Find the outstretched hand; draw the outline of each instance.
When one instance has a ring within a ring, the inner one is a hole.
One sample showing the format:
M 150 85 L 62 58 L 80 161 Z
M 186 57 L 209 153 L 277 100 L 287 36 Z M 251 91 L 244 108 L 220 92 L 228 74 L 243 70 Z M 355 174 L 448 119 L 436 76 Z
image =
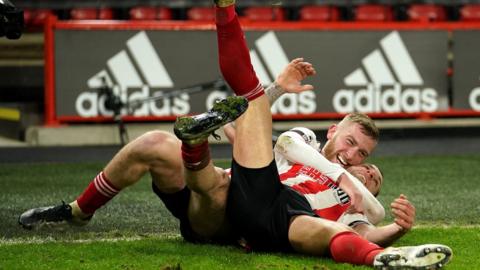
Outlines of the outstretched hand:
M 415 219 L 416 213 L 415 207 L 413 205 L 404 194 L 402 194 L 397 198 L 390 204 L 392 213 L 394 217 L 394 222 L 399 226 L 405 231 L 409 231 L 413 227 Z
M 316 72 L 312 64 L 308 62 L 305 62 L 303 58 L 297 58 L 292 60 L 278 76 L 275 82 L 284 90 L 289 93 L 299 93 L 304 91 L 313 90 L 313 86 L 309 84 L 302 85 L 301 81 L 310 76 L 315 75 Z

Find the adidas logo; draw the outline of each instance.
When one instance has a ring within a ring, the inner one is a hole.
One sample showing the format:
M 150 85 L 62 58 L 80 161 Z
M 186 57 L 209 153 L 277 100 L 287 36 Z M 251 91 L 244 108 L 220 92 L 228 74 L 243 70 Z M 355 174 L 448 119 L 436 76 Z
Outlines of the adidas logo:
M 106 85 L 112 89 L 114 93 L 120 97 L 123 102 L 131 102 L 135 100 L 142 100 L 160 94 L 162 88 L 172 88 L 174 85 L 169 74 L 155 50 L 145 31 L 141 31 L 129 39 L 126 43 L 127 49 L 120 51 L 108 60 L 106 64 L 106 69 L 101 70 L 87 81 L 87 86 L 91 89 L 97 89 Z M 188 95 L 182 95 L 172 99 L 164 99 L 160 106 L 155 102 L 144 103 L 141 107 L 135 110 L 135 115 L 139 116 L 154 115 L 159 116 L 175 114 L 186 114 L 191 110 L 188 101 Z M 84 92 L 77 97 L 76 104 L 76 110 L 79 115 L 85 117 L 100 116 L 112 116 L 113 113 L 105 108 L 105 96 L 101 96 L 96 92 Z M 126 108 L 121 113 L 126 114 Z M 129 90 L 134 90 L 130 94 Z
M 75 107 L 78 115 L 83 117 L 112 116 L 113 112 L 105 108 L 105 96 L 100 94 L 95 90 L 107 85 L 125 103 L 131 103 L 136 100 L 144 100 L 152 96 L 160 95 L 167 88 L 173 88 L 174 84 L 170 76 L 145 31 L 141 31 L 126 41 L 126 49 L 119 52 L 107 60 L 106 68 L 98 72 L 87 81 L 88 88 L 96 91 L 87 91 L 82 93 L 77 97 Z M 289 61 L 279 41 L 274 32 L 270 31 L 263 35 L 255 41 L 255 48 L 250 51 L 251 61 L 262 85 L 269 85 L 278 76 Z M 183 94 L 177 97 L 161 99 L 161 102 L 146 102 L 134 111 L 134 116 L 156 116 L 181 115 L 190 113 L 191 106 L 189 102 L 190 98 L 188 94 Z M 315 93 L 310 91 L 295 95 L 283 95 L 271 110 L 275 113 L 291 114 L 304 113 L 313 113 L 316 109 Z M 206 103 L 213 104 L 214 100 L 225 97 L 225 92 L 213 91 L 208 95 Z M 124 108 L 120 114 L 124 115 L 128 113 Z
M 255 41 L 255 49 L 250 50 L 250 54 L 252 65 L 262 85 L 266 86 L 272 83 L 276 77 L 280 74 L 286 65 L 290 62 L 277 37 L 273 31 L 269 31 Z M 272 107 L 272 113 L 291 114 L 303 114 L 314 113 L 317 107 L 316 96 L 313 91 L 309 91 L 298 94 L 284 94 Z M 262 59 L 265 64 L 264 66 L 262 63 Z M 267 67 L 268 71 L 264 68 Z
M 333 98 L 333 105 L 335 110 L 340 113 L 360 112 L 364 113 L 375 112 L 406 112 L 410 113 L 419 112 L 432 112 L 438 110 L 438 94 L 436 90 L 432 88 L 423 88 L 424 82 L 398 31 L 393 31 L 380 41 L 380 49 L 375 50 L 362 59 L 362 67 L 358 68 L 344 78 L 344 84 L 352 89 L 341 89 L 336 92 Z

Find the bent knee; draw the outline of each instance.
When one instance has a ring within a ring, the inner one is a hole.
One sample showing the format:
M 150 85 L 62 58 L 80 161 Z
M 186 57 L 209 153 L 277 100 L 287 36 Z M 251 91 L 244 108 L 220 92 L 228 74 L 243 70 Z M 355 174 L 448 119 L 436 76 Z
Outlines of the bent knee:
M 140 153 L 143 155 L 152 155 L 156 156 L 161 155 L 168 155 L 175 154 L 175 151 L 179 151 L 179 147 L 180 143 L 178 139 L 172 134 L 164 131 L 154 130 L 156 131 L 150 131 L 142 135 L 132 142 L 132 151 L 136 153 Z
M 159 144 L 163 145 L 167 144 L 178 145 L 178 139 L 172 134 L 166 131 L 154 130 L 155 131 L 151 131 L 147 132 L 136 139 L 137 142 L 138 140 L 138 144 L 143 144 L 151 147 L 155 145 L 159 145 Z
M 137 138 L 130 146 L 129 152 L 131 157 L 139 163 L 143 164 L 151 174 L 152 179 L 155 184 L 162 192 L 169 193 L 174 193 L 184 188 L 185 184 L 183 173 L 183 166 L 180 152 L 181 146 L 180 142 L 173 134 L 163 131 L 150 131 Z

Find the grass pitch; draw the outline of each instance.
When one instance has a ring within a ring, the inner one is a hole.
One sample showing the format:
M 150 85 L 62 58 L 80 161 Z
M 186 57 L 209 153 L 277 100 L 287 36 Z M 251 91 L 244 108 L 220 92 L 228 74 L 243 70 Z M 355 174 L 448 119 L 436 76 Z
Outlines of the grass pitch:
M 64 200 L 68 202 L 76 198 L 103 167 L 100 163 L 61 164 L 43 163 L 39 164 L 0 164 L 0 182 L 2 186 L 0 193 L 0 269 L 370 269 L 365 267 L 355 267 L 343 264 L 337 264 L 328 259 L 295 255 L 257 253 L 249 254 L 238 248 L 206 245 L 193 245 L 185 242 L 178 236 L 178 224 L 151 190 L 151 181 L 146 177 L 136 185 L 123 191 L 108 204 L 97 212 L 88 227 L 72 228 L 62 231 L 46 228 L 36 231 L 25 231 L 17 225 L 17 216 L 28 208 L 57 204 Z M 370 160 L 381 168 L 385 175 L 385 183 L 379 197 L 387 211 L 386 223 L 392 221 L 388 204 L 401 193 L 405 193 L 417 208 L 417 226 L 395 245 L 413 245 L 425 243 L 440 243 L 452 246 L 455 256 L 446 269 L 480 269 L 477 263 L 480 253 L 477 244 L 480 240 L 480 176 L 480 155 L 463 156 L 420 156 L 375 158 Z M 218 162 L 222 166 L 228 166 L 228 162 Z

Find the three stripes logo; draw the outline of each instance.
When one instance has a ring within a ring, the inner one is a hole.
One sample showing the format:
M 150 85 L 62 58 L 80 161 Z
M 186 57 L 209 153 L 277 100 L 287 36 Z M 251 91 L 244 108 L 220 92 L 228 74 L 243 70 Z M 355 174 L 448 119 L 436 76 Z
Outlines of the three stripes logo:
M 269 31 L 255 41 L 255 49 L 250 50 L 250 56 L 253 67 L 262 85 L 269 85 L 282 71 L 289 62 L 289 60 L 277 37 L 273 31 Z M 315 92 L 311 91 L 295 94 L 284 94 L 272 107 L 272 113 L 291 114 L 297 114 L 301 113 L 306 114 L 315 112 L 317 107 Z M 267 67 L 268 71 L 264 68 Z
M 333 98 L 333 105 L 335 110 L 340 113 L 361 112 L 365 113 L 370 112 L 430 112 L 438 110 L 438 94 L 436 90 L 432 88 L 424 87 L 424 81 L 419 72 L 400 35 L 397 31 L 393 31 L 383 38 L 380 42 L 380 49 L 376 49 L 362 59 L 362 66 L 356 69 L 344 78 L 344 83 L 347 89 L 341 89 L 337 91 Z
M 270 31 L 263 35 L 255 41 L 255 49 L 250 50 L 250 55 L 252 64 L 255 71 L 262 85 L 268 85 L 280 74 L 282 70 L 289 62 L 288 58 L 285 53 L 277 37 L 273 31 Z M 262 63 L 262 59 L 265 64 L 264 66 Z M 268 73 L 265 67 L 265 65 L 268 69 Z
M 119 52 L 109 59 L 106 64 L 106 68 L 102 70 L 89 79 L 88 78 L 87 84 L 90 89 L 98 89 L 104 86 L 110 87 L 116 95 L 120 97 L 122 101 L 129 101 L 145 99 L 151 96 L 160 95 L 162 88 L 172 88 L 174 85 L 170 76 L 163 63 L 154 48 L 146 33 L 147 32 L 141 31 L 126 41 L 126 49 Z M 155 115 L 159 116 L 175 114 L 185 114 L 189 112 L 188 96 L 182 95 L 172 100 L 164 99 L 160 107 L 156 102 L 145 103 L 134 111 L 136 116 Z M 106 97 L 95 92 L 84 92 L 77 97 L 76 102 L 76 110 L 80 116 L 86 117 L 102 115 L 106 116 L 110 116 L 114 113 L 105 108 L 104 103 Z M 126 110 L 121 112 L 126 115 Z M 134 90 L 130 94 L 129 90 Z
M 143 31 L 138 33 L 126 42 L 127 49 L 121 51 L 112 57 L 107 62 L 107 69 L 102 70 L 87 81 L 88 87 L 98 87 L 101 83 L 101 78 L 106 78 L 109 85 L 117 85 L 121 88 L 138 88 L 147 85 L 152 88 L 173 87 L 173 83 L 161 60 L 157 54 L 151 42 L 145 32 Z

